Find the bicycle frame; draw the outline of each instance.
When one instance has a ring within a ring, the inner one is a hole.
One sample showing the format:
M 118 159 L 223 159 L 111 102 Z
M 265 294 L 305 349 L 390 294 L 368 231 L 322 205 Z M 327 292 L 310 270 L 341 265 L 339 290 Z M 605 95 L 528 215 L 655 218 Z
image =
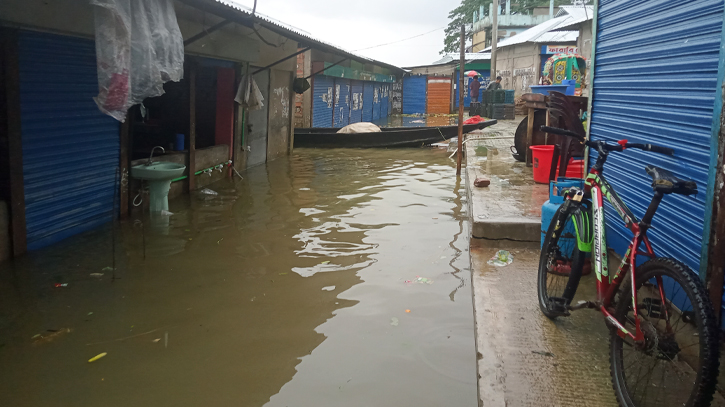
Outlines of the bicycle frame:
M 637 259 L 639 255 L 654 258 L 655 254 L 647 237 L 646 232 L 648 225 L 643 224 L 629 209 L 598 170 L 592 167 L 585 181 L 585 192 L 591 193 L 593 230 L 594 234 L 593 249 L 594 268 L 597 279 L 597 299 L 596 304 L 609 322 L 618 329 L 618 334 L 622 337 L 629 336 L 636 341 L 644 341 L 644 335 L 640 327 L 639 311 L 637 305 L 637 292 L 635 288 Z M 618 269 L 615 275 L 611 276 L 608 265 L 604 211 L 603 203 L 604 197 L 610 202 L 627 227 L 634 235 Z M 612 314 L 610 307 L 619 287 L 626 277 L 629 271 L 632 285 L 632 298 L 636 330 L 634 334 L 624 327 Z M 662 303 L 665 304 L 665 296 L 661 277 L 656 278 Z M 665 312 L 668 330 L 670 329 L 669 322 L 669 316 L 665 306 Z M 645 251 L 640 251 L 639 247 L 643 242 L 645 246 Z

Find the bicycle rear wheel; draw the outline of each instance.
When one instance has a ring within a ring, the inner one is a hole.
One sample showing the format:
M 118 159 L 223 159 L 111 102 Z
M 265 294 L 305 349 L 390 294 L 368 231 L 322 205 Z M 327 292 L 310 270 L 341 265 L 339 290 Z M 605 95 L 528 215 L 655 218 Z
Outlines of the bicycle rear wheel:
M 565 203 L 557 210 L 549 226 L 542 248 L 538 271 L 538 296 L 540 308 L 543 314 L 552 319 L 569 314 L 567 307 L 571 302 L 576 292 L 582 273 L 585 256 L 584 252 L 579 251 L 576 234 L 573 224 L 573 210 Z
M 718 332 L 711 304 L 704 288 L 698 277 L 685 265 L 675 260 L 666 258 L 657 258 L 648 261 L 638 268 L 636 286 L 640 325 L 645 337 L 644 343 L 635 343 L 630 336 L 620 337 L 617 330 L 613 328 L 610 336 L 610 358 L 613 387 L 620 405 L 628 407 L 663 406 L 708 406 L 712 399 L 718 375 Z M 624 284 L 613 316 L 632 333 L 636 332 L 633 310 L 631 284 Z M 660 295 L 660 289 L 664 290 L 666 297 L 664 305 Z

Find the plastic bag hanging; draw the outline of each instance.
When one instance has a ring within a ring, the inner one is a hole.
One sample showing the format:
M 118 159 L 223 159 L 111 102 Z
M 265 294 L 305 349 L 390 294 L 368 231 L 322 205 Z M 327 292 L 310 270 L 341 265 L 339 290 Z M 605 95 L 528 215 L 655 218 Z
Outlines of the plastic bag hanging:
M 172 0 L 91 0 L 90 4 L 94 6 L 96 43 L 97 69 L 99 85 L 99 93 L 95 100 L 100 110 L 120 121 L 124 121 L 128 108 L 143 101 L 146 97 L 155 97 L 164 94 L 163 84 L 168 81 L 180 81 L 183 77 L 184 51 L 183 38 L 179 29 Z
M 264 98 L 251 74 L 247 74 L 242 79 L 240 83 L 234 100 L 241 106 L 250 110 L 256 110 L 260 109 L 264 106 L 263 102 Z

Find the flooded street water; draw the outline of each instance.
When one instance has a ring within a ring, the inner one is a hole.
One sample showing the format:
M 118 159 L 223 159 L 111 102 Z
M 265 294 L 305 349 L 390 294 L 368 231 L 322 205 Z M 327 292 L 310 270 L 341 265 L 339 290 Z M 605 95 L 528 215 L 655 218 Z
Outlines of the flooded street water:
M 243 173 L 245 180 L 223 181 L 210 186 L 218 195 L 195 195 L 170 202 L 171 218 L 122 223 L 118 229 L 117 271 L 112 271 L 111 227 L 73 238 L 5 265 L 0 277 L 0 406 L 473 406 L 477 405 L 473 314 L 471 297 L 465 191 L 456 181 L 454 164 L 444 150 L 407 149 L 403 150 L 296 150 L 293 155 Z M 90 364 L 87 360 L 104 352 L 108 355 Z M 67 283 L 68 287 L 54 288 L 55 283 Z

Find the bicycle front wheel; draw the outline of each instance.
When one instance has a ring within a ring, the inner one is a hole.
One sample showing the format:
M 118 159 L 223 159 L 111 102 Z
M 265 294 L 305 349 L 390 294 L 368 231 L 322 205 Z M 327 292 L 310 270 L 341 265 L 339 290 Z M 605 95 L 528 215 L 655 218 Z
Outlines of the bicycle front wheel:
M 613 328 L 610 337 L 610 357 L 613 386 L 620 405 L 628 407 L 663 406 L 708 406 L 713 397 L 718 373 L 718 332 L 711 304 L 701 281 L 687 266 L 675 260 L 666 258 L 657 258 L 648 261 L 637 269 L 636 289 L 640 326 L 645 338 L 640 344 L 628 336 L 620 337 L 617 329 Z M 630 332 L 636 333 L 631 284 L 624 284 L 613 316 Z M 661 289 L 667 298 L 662 302 Z
M 567 308 L 573 299 L 579 284 L 583 269 L 585 253 L 580 251 L 577 244 L 577 237 L 574 227 L 573 210 L 564 204 L 556 212 L 547 231 L 542 247 L 538 272 L 538 296 L 540 308 L 543 314 L 551 319 L 569 314 Z

